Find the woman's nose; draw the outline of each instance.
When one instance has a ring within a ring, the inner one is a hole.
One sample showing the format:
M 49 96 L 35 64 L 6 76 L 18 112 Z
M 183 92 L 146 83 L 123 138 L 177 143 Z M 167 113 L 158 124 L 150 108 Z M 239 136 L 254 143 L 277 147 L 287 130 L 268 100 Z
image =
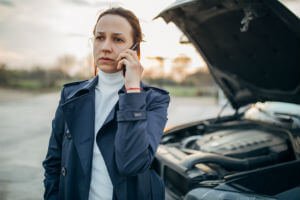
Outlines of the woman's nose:
M 101 49 L 103 51 L 112 51 L 112 45 L 110 41 L 107 40 L 103 42 Z

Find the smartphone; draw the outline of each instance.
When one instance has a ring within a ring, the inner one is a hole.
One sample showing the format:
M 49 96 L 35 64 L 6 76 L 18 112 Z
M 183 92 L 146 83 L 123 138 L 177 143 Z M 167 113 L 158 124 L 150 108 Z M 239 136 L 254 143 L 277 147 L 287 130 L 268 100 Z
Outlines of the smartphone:
M 136 43 L 131 47 L 129 48 L 132 50 L 137 51 L 137 49 L 138 43 Z M 126 67 L 127 66 L 123 65 L 123 75 L 125 78 Z

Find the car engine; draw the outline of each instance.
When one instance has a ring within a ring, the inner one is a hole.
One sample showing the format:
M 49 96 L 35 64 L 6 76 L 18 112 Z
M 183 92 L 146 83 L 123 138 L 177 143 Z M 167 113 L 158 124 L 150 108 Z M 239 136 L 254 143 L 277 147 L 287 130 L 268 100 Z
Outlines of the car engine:
M 229 121 L 215 125 L 207 123 L 202 123 L 173 131 L 174 133 L 167 134 L 163 137 L 162 144 L 159 146 L 155 164 L 156 169 L 164 179 L 168 189 L 177 196 L 183 196 L 189 191 L 194 188 L 201 187 L 214 187 L 224 182 L 228 176 L 248 172 L 294 159 L 295 157 L 292 145 L 289 138 L 291 134 L 284 129 L 276 128 L 272 127 L 245 121 Z

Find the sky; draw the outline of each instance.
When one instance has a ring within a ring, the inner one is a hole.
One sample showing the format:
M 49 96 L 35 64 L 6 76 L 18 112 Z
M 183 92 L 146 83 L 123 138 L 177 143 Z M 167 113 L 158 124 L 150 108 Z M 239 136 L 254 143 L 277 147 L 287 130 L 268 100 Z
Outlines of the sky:
M 201 58 L 192 45 L 183 45 L 179 43 L 179 39 L 182 34 L 174 24 L 167 24 L 160 18 L 153 20 L 156 15 L 175 0 L 154 0 L 148 1 L 134 0 L 112 1 L 90 0 L 52 0 L 48 1 L 34 0 L 0 0 L 0 63 L 3 61 L 14 68 L 28 68 L 35 65 L 42 65 L 46 67 L 50 67 L 54 65 L 58 57 L 68 54 L 76 56 L 78 59 L 82 59 L 88 55 L 92 49 L 89 39 L 92 35 L 93 27 L 100 12 L 112 6 L 121 6 L 131 10 L 138 16 L 141 24 L 145 42 L 141 44 L 142 57 L 142 61 L 148 57 L 161 56 L 166 58 L 166 62 L 171 61 L 175 57 L 182 54 L 189 55 L 192 59 L 192 66 L 199 66 L 204 64 Z
M 149 1 L 135 0 L 104 1 L 102 0 L 51 0 L 47 1 L 37 0 L 0 0 L 0 62 L 4 63 L 15 68 L 28 68 L 35 65 L 41 65 L 45 67 L 50 67 L 54 65 L 58 57 L 66 54 L 75 56 L 79 60 L 85 58 L 92 50 L 89 39 L 92 35 L 93 27 L 100 12 L 112 6 L 121 6 L 131 10 L 137 15 L 140 20 L 144 36 L 145 42 L 141 44 L 142 54 L 141 60 L 143 65 L 147 57 L 161 56 L 166 58 L 166 63 L 170 63 L 176 56 L 184 54 L 192 58 L 191 66 L 194 67 L 204 66 L 205 64 L 193 46 L 185 44 L 180 44 L 179 40 L 182 35 L 181 31 L 172 23 L 167 24 L 160 18 L 152 20 L 161 11 L 176 0 L 153 0 Z M 300 0 L 287 0 L 288 4 L 299 16 L 300 8 Z

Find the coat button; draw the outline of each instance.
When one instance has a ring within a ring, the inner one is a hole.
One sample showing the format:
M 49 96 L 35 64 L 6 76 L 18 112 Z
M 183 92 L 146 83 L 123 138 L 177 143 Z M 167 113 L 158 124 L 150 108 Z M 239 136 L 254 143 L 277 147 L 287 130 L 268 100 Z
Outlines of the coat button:
M 67 139 L 71 139 L 72 137 L 68 129 L 67 128 L 65 135 Z
M 67 171 L 65 167 L 63 167 L 62 166 L 61 171 L 62 176 L 66 176 Z

